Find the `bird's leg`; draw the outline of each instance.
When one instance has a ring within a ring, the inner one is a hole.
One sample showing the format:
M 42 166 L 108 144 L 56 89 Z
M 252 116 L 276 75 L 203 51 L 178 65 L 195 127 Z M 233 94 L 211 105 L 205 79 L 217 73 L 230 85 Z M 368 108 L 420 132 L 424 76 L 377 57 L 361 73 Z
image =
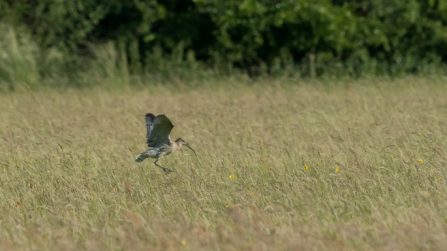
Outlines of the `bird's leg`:
M 161 159 L 157 159 L 154 163 L 155 165 L 163 169 L 163 171 L 165 171 L 167 173 L 173 172 L 171 170 L 162 166 L 157 164 L 157 162 Z

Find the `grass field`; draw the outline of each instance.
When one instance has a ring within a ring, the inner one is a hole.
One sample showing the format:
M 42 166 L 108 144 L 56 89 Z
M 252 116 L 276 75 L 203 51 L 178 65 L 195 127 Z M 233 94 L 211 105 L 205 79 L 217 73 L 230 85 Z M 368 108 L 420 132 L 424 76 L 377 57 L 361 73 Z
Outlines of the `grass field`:
M 136 90 L 106 91 L 99 89 L 88 90 L 44 91 L 0 94 L 0 250 L 348 250 L 444 250 L 447 246 L 447 80 L 411 77 L 394 80 L 373 79 L 334 84 L 293 80 L 270 80 L 246 86 L 243 80 L 219 84 L 216 88 L 172 90 L 161 87 L 149 87 Z M 146 149 L 144 115 L 148 112 L 167 115 L 175 125 L 172 138 L 182 137 L 197 151 L 197 159 L 187 147 L 161 160 L 160 164 L 175 171 L 167 175 L 150 160 L 134 163 L 135 156 Z

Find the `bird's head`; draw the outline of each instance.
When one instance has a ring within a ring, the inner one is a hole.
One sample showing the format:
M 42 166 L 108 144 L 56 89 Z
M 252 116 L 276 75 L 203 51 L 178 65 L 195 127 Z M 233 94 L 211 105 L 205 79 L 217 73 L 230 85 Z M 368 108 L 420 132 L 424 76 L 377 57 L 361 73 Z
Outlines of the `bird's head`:
M 174 142 L 176 143 L 181 147 L 183 145 L 184 145 L 193 151 L 196 156 L 197 156 L 197 155 L 193 149 L 187 144 L 186 143 L 183 139 L 179 138 Z
M 180 145 L 187 143 L 181 138 L 178 138 L 175 142 Z

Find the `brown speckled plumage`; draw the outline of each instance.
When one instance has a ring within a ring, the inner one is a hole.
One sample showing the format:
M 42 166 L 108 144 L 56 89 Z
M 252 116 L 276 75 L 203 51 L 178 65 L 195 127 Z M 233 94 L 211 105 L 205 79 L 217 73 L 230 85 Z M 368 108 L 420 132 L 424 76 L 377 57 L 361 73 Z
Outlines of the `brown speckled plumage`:
M 184 140 L 179 137 L 175 142 L 170 139 L 170 133 L 173 127 L 174 127 L 170 120 L 164 115 L 159 115 L 155 117 L 153 114 L 149 113 L 145 116 L 147 130 L 146 141 L 149 147 L 153 147 L 138 155 L 135 161 L 140 162 L 147 158 L 154 158 L 157 160 L 153 163 L 157 166 L 163 169 L 166 173 L 172 172 L 171 170 L 161 166 L 157 163 L 163 156 L 168 155 L 177 150 L 181 149 L 182 145 L 184 145 L 191 149 L 195 153 L 195 152 L 190 146 L 186 144 Z

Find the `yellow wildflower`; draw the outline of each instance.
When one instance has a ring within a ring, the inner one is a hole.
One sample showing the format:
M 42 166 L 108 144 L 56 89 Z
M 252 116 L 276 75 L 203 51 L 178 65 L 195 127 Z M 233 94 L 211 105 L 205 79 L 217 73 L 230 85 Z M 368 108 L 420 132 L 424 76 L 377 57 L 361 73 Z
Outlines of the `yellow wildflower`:
M 348 197 L 349 196 L 345 194 L 344 197 Z
M 186 241 L 184 240 L 182 240 L 181 245 L 184 246 L 186 245 Z
M 228 199 L 229 202 L 231 202 L 231 199 Z
M 31 159 L 30 157 L 30 161 L 33 161 L 32 157 Z
M 116 186 L 114 190 L 117 191 L 117 187 Z
M 230 206 L 228 204 L 224 207 L 228 208 Z
M 338 168 L 337 169 L 336 167 L 335 172 L 338 172 Z
M 230 178 L 234 178 L 235 177 L 232 173 L 232 175 L 230 175 Z
M 252 196 L 252 193 L 250 193 L 250 196 Z
M 178 171 L 181 172 L 182 172 L 182 170 Z
M 423 163 L 423 160 L 421 159 L 418 160 L 420 161 L 418 162 Z
M 308 166 L 304 166 L 304 169 L 307 170 L 308 168 Z
M 440 178 L 437 178 L 437 181 L 440 181 Z
M 441 192 L 438 193 L 441 195 Z

